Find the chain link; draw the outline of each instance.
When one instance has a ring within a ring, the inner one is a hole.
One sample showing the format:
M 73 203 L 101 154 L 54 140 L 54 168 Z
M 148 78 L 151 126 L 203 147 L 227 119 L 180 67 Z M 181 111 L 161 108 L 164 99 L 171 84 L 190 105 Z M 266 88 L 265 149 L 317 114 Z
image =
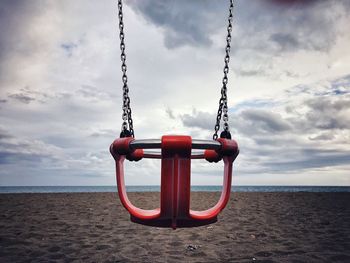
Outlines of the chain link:
M 227 96 L 228 73 L 229 71 L 230 52 L 231 46 L 231 38 L 232 26 L 234 2 L 233 0 L 230 0 L 230 4 L 229 11 L 227 31 L 226 42 L 225 54 L 224 63 L 224 67 L 223 71 L 224 75 L 222 82 L 221 95 L 221 97 L 219 101 L 219 106 L 216 119 L 215 131 L 213 135 L 213 139 L 216 140 L 218 137 L 218 132 L 220 128 L 220 123 L 223 118 L 224 126 L 223 128 L 226 133 L 229 133 L 228 115 Z
M 123 121 L 122 126 L 122 132 L 125 135 L 134 137 L 134 133 L 132 115 L 132 111 L 130 106 L 130 102 L 128 82 L 126 60 L 124 34 L 123 12 L 122 9 L 122 0 L 118 0 L 118 7 L 119 29 L 120 46 L 121 54 L 120 56 L 122 64 L 121 67 L 122 72 L 123 92 L 123 104 L 122 111 L 123 109 L 122 118 Z M 223 128 L 225 132 L 229 133 L 228 117 L 227 94 L 227 90 L 228 78 L 230 55 L 231 43 L 231 38 L 234 2 L 233 0 L 230 0 L 230 4 L 229 11 L 227 31 L 224 64 L 225 62 L 223 71 L 224 75 L 222 82 L 221 95 L 219 102 L 219 106 L 216 119 L 215 131 L 213 135 L 213 139 L 216 140 L 218 137 L 218 133 L 220 126 L 221 119 L 223 119 L 224 124 Z
M 132 113 L 130 105 L 130 99 L 129 95 L 128 78 L 126 73 L 127 71 L 126 60 L 124 34 L 123 12 L 122 7 L 122 0 L 118 0 L 118 7 L 119 29 L 120 46 L 121 54 L 120 56 L 122 64 L 121 67 L 122 72 L 123 92 L 123 102 L 122 111 L 123 109 L 122 118 L 123 121 L 122 126 L 122 132 L 125 136 L 129 136 L 134 137 L 134 131 L 133 126 Z

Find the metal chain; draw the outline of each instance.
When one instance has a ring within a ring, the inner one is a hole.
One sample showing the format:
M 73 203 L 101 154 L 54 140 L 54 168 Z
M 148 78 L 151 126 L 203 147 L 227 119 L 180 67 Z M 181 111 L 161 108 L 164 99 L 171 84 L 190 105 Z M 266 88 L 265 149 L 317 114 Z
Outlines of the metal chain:
M 124 37 L 125 37 L 124 32 L 123 14 L 122 5 L 122 0 L 118 0 L 118 8 L 119 28 L 119 32 L 120 44 L 121 56 L 120 54 L 122 64 L 121 67 L 122 72 L 123 92 L 123 102 L 122 111 L 123 109 L 122 118 L 123 121 L 122 126 L 122 131 L 121 136 L 124 137 L 130 137 L 128 136 L 134 137 L 134 133 L 132 115 L 130 104 L 129 89 L 127 81 L 129 80 L 126 74 L 127 69 L 126 62 L 125 46 Z
M 228 72 L 229 72 L 230 51 L 231 47 L 231 40 L 232 24 L 233 16 L 234 0 L 230 0 L 230 4 L 229 11 L 227 31 L 226 42 L 225 54 L 224 63 L 224 70 L 223 68 L 224 76 L 222 81 L 221 96 L 221 97 L 219 101 L 219 106 L 216 119 L 215 131 L 213 135 L 213 139 L 215 140 L 218 138 L 218 134 L 217 134 L 220 128 L 221 117 L 222 118 L 224 123 L 224 132 L 226 132 L 226 134 L 229 134 L 228 116 L 227 97 Z
M 124 32 L 123 14 L 122 7 L 122 0 L 118 0 L 118 8 L 119 28 L 120 32 L 119 34 L 120 40 L 121 60 L 122 64 L 121 67 L 122 71 L 123 91 L 123 112 L 122 117 L 123 121 L 122 126 L 122 134 L 125 136 L 130 136 L 134 137 L 134 133 L 132 115 L 132 111 L 130 105 L 129 88 L 127 83 L 128 79 L 126 73 L 127 69 L 126 62 L 125 46 L 124 37 L 125 37 Z M 227 94 L 228 75 L 229 69 L 231 36 L 233 15 L 233 0 L 230 0 L 226 42 L 224 65 L 224 70 L 223 68 L 224 76 L 222 81 L 221 96 L 219 102 L 219 106 L 216 120 L 215 131 L 213 137 L 214 141 L 218 138 L 217 134 L 220 128 L 221 118 L 224 122 L 224 132 L 229 133 L 228 117 Z

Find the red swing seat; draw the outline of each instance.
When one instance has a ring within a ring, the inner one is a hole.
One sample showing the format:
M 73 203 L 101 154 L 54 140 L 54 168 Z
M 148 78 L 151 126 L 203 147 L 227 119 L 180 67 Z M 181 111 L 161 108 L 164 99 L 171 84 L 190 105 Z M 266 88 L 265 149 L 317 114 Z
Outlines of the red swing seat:
M 131 137 L 119 138 L 114 141 L 110 147 L 110 151 L 116 163 L 116 175 L 118 190 L 118 194 L 122 204 L 127 209 L 131 216 L 131 221 L 145 225 L 161 227 L 188 227 L 199 226 L 213 223 L 217 221 L 217 216 L 224 208 L 228 202 L 231 190 L 232 168 L 233 163 L 239 152 L 237 143 L 233 140 L 220 138 L 215 141 L 194 140 L 189 136 L 163 136 L 161 140 L 136 140 Z M 150 158 L 161 159 L 161 182 L 160 207 L 152 210 L 144 210 L 133 205 L 128 198 L 125 186 L 124 175 L 124 160 L 135 161 L 141 160 L 143 158 Z M 210 162 L 217 162 L 223 159 L 224 165 L 224 176 L 222 192 L 219 200 L 216 205 L 209 209 L 202 211 L 195 211 L 190 209 L 190 189 L 191 159 L 205 159 Z M 149 153 L 143 149 L 157 149 L 161 149 L 161 153 Z M 192 149 L 203 149 L 202 153 L 192 153 Z

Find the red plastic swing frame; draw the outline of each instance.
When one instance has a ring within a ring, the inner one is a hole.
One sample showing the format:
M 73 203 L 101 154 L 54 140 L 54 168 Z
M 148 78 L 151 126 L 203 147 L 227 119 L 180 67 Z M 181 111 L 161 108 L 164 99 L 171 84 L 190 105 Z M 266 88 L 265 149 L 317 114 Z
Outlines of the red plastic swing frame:
M 147 153 L 142 149 L 142 143 L 137 150 L 132 145 L 135 140 L 130 137 L 116 139 L 110 147 L 110 151 L 116 162 L 116 177 L 119 197 L 122 204 L 128 211 L 131 216 L 131 221 L 145 225 L 164 227 L 188 227 L 199 226 L 213 223 L 217 221 L 217 216 L 224 208 L 227 204 L 229 200 L 231 190 L 232 170 L 233 163 L 239 152 L 237 141 L 220 138 L 216 141 L 220 143 L 216 150 L 206 148 L 203 154 L 196 155 L 192 154 L 192 138 L 189 136 L 163 136 L 160 144 L 161 154 Z M 147 210 L 139 208 L 132 204 L 128 198 L 125 186 L 124 173 L 124 160 L 137 161 L 143 158 L 156 158 L 161 159 L 161 184 L 160 207 L 152 210 Z M 217 162 L 223 159 L 224 165 L 224 175 L 222 192 L 219 200 L 212 208 L 202 211 L 190 210 L 190 191 L 191 159 L 205 159 L 210 162 Z

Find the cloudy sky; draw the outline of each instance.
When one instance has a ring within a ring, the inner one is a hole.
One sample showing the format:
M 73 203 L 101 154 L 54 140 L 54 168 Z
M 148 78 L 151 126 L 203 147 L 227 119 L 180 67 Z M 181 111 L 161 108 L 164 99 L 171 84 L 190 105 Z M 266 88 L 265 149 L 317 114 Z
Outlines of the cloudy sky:
M 82 1 L 1 0 L 0 8 L 0 185 L 111 185 L 115 183 L 114 162 L 108 151 L 109 145 L 120 134 L 121 120 L 121 82 L 116 1 Z M 240 0 L 235 3 L 234 22 L 228 92 L 230 125 L 233 136 L 239 143 L 241 152 L 236 161 L 233 183 L 237 185 L 350 185 L 350 0 L 284 1 Z M 228 6 L 228 1 L 191 1 L 129 0 L 124 3 L 127 60 L 130 90 L 136 139 L 159 138 L 164 134 L 188 134 L 198 139 L 208 139 L 212 137 L 221 85 Z M 160 161 L 143 160 L 137 163 L 127 164 L 127 184 L 160 184 Z M 222 164 L 208 164 L 203 161 L 193 161 L 192 184 L 222 184 Z

